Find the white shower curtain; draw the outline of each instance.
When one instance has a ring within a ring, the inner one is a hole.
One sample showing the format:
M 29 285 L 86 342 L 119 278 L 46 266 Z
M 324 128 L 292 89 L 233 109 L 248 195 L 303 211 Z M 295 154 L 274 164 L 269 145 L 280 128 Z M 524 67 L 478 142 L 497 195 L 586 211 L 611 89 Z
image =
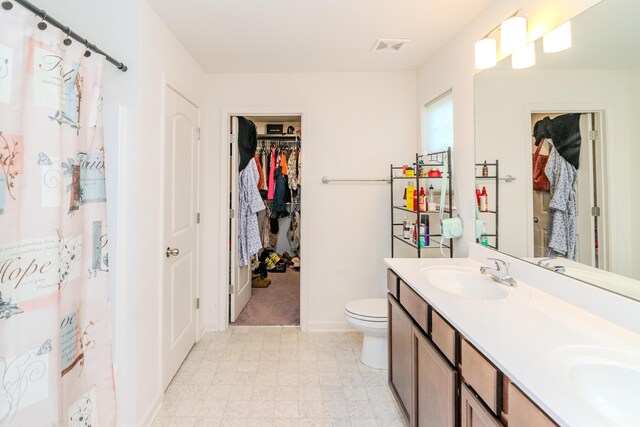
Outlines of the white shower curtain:
M 38 19 L 16 4 L 11 11 L 0 10 L 0 426 L 115 426 L 115 396 L 111 358 L 107 271 L 106 201 L 102 114 L 102 73 L 104 58 L 96 54 L 84 57 L 85 47 L 76 42 L 64 45 L 65 34 L 50 26 L 44 32 L 37 28 Z

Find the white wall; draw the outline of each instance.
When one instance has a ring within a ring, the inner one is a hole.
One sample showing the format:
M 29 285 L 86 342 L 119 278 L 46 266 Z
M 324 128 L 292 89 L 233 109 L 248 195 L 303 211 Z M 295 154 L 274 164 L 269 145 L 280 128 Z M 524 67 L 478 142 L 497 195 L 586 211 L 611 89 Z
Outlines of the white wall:
M 335 178 L 382 178 L 388 176 L 389 163 L 406 163 L 414 153 L 417 138 L 415 110 L 416 72 L 391 72 L 385 73 L 229 74 L 208 75 L 206 114 L 207 134 L 211 136 L 203 147 L 202 190 L 201 277 L 204 287 L 205 328 L 214 329 L 221 327 L 219 313 L 224 312 L 226 297 L 222 301 L 219 292 L 225 279 L 224 253 L 228 246 L 225 230 L 227 190 L 225 181 L 228 174 L 227 141 L 221 141 L 221 115 L 223 110 L 250 113 L 281 113 L 288 107 L 303 113 L 302 212 L 302 292 L 307 301 L 306 317 L 301 320 L 311 329 L 336 329 L 345 327 L 343 305 L 351 299 L 385 295 L 385 274 L 381 259 L 390 253 L 389 222 L 389 187 L 385 184 L 322 184 L 320 180 L 323 175 Z
M 144 0 L 141 6 L 140 87 L 140 138 L 135 143 L 139 151 L 139 163 L 135 166 L 139 190 L 138 205 L 139 228 L 137 232 L 139 256 L 138 265 L 140 277 L 137 284 L 138 300 L 137 326 L 139 333 L 137 344 L 138 352 L 137 368 L 138 396 L 138 406 L 137 423 L 149 422 L 161 400 L 163 391 L 161 370 L 162 338 L 162 314 L 160 309 L 162 300 L 163 236 L 163 176 L 164 107 L 165 85 L 169 85 L 199 107 L 204 104 L 205 73 Z
M 609 245 L 610 271 L 627 276 L 631 275 L 633 255 L 630 249 L 633 240 L 627 225 L 632 221 L 629 192 L 631 172 L 628 160 L 630 149 L 628 108 L 629 104 L 627 70 L 531 70 L 492 70 L 479 74 L 476 78 L 476 156 L 477 160 L 500 159 L 501 175 L 511 174 L 519 178 L 510 184 L 500 183 L 500 230 L 500 251 L 525 258 L 528 252 L 527 230 L 531 230 L 533 225 L 529 223 L 531 208 L 530 171 L 531 111 L 603 111 L 605 121 L 603 138 L 607 156 L 602 167 L 608 179 L 607 191 L 608 199 L 603 205 L 610 207 L 609 233 L 610 241 L 615 243 Z
M 456 187 L 459 192 L 461 214 L 466 225 L 465 236 L 457 243 L 458 255 L 466 255 L 468 250 L 468 242 L 474 241 L 474 229 L 468 225 L 473 223 L 475 214 L 474 143 L 474 87 L 473 80 L 476 73 L 474 66 L 474 43 L 518 9 L 522 9 L 529 22 L 529 31 L 531 39 L 538 36 L 578 14 L 589 7 L 599 2 L 599 0 L 568 0 L 560 2 L 553 0 L 495 0 L 454 39 L 443 47 L 439 53 L 435 55 L 418 70 L 418 116 L 422 116 L 425 104 L 450 89 L 453 89 L 454 129 L 454 155 Z

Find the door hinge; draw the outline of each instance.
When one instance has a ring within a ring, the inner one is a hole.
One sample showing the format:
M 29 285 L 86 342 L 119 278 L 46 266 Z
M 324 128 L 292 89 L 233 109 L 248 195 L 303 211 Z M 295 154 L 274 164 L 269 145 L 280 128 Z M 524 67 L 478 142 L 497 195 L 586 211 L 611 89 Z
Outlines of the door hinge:
M 595 141 L 599 139 L 599 131 L 595 130 L 591 130 L 590 132 L 589 130 L 589 139 L 593 141 Z
M 199 127 L 197 128 L 196 129 L 196 139 L 200 140 L 201 136 L 201 128 Z
M 196 214 L 196 223 L 199 224 L 200 224 L 201 220 L 201 216 L 199 212 L 197 213 Z
M 196 298 L 195 301 L 195 308 L 198 309 L 200 308 L 200 298 Z
M 234 289 L 232 284 L 230 284 L 228 290 L 230 295 L 234 293 L 233 292 Z
M 601 211 L 600 207 L 596 206 L 594 206 L 591 208 L 591 212 L 592 216 L 597 217 L 598 217 L 601 215 Z
M 230 209 L 229 212 L 229 216 L 230 218 L 234 218 L 235 216 L 235 214 L 234 209 Z

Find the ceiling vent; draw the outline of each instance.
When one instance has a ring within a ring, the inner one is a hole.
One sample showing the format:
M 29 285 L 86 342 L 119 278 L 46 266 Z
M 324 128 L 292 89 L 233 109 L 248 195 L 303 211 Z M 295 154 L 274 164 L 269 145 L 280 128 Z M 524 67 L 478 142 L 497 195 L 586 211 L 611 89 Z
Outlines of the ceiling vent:
M 393 53 L 401 51 L 404 47 L 410 40 L 408 39 L 378 39 L 372 48 L 372 52 L 388 52 Z

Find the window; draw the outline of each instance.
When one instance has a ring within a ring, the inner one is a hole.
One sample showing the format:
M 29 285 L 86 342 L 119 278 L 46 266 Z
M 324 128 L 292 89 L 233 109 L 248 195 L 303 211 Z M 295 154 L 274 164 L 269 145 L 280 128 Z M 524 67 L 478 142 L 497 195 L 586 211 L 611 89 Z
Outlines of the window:
M 453 108 L 452 91 L 450 90 L 427 104 L 425 108 L 424 125 L 423 153 L 432 153 L 446 151 L 448 147 L 453 147 Z

